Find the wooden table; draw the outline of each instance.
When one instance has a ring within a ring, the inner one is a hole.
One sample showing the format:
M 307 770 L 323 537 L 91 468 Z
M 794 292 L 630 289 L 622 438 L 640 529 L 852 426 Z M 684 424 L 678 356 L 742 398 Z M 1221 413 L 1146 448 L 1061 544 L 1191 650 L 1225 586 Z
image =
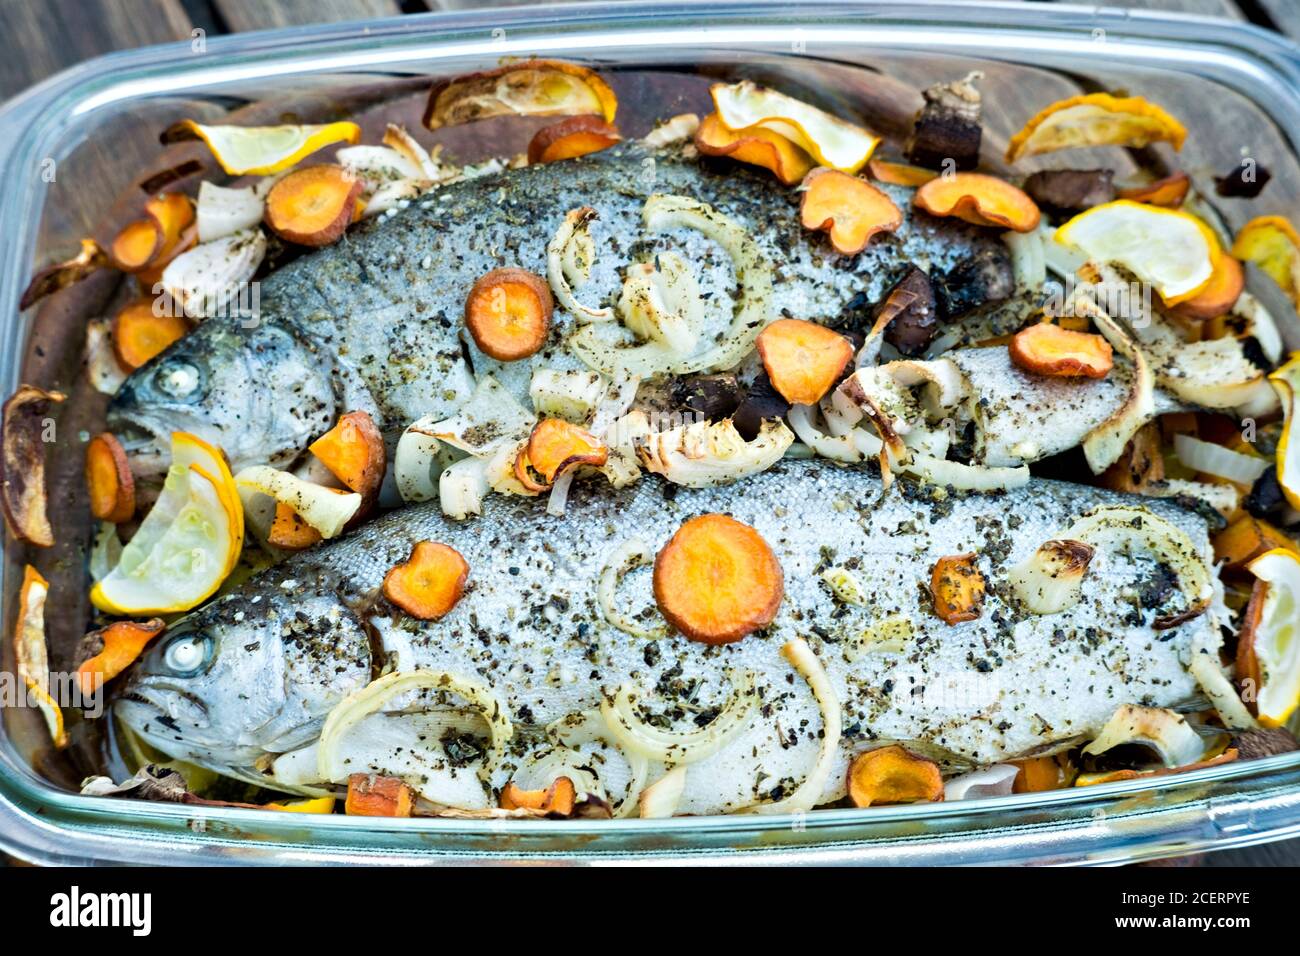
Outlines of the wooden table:
M 95 56 L 117 50 L 191 38 L 196 29 L 209 35 L 435 11 L 520 4 L 530 0 L 341 0 L 0 0 L 0 99 L 6 99 L 55 72 Z M 1300 40 L 1300 0 L 1110 0 L 1109 5 L 1200 14 L 1250 22 Z M 1187 861 L 1213 866 L 1300 865 L 1300 839 L 1261 847 L 1208 855 Z

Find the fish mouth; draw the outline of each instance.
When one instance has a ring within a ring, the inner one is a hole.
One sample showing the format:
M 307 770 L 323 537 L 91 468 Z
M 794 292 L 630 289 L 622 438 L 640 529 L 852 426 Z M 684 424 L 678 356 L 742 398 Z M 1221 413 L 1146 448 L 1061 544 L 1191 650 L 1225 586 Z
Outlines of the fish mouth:
M 201 729 L 209 726 L 209 714 L 207 705 L 196 695 L 189 691 L 168 683 L 152 682 L 148 683 L 140 682 L 120 695 L 115 702 L 115 707 L 122 709 L 121 714 L 133 728 L 142 733 L 143 723 L 138 724 L 126 716 L 136 707 L 143 708 L 146 716 L 152 717 L 170 730 L 177 730 L 177 722 L 182 720 L 191 727 Z
M 161 478 L 165 473 L 170 463 L 171 432 L 177 429 L 167 427 L 146 414 L 135 412 L 119 412 L 111 416 L 109 426 L 125 452 L 133 474 L 137 477 L 145 480 Z

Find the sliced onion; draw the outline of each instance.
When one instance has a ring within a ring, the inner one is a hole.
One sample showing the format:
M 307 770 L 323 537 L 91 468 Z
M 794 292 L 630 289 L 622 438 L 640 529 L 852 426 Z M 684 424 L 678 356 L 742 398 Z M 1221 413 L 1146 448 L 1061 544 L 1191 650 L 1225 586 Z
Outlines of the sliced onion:
M 86 359 L 87 377 L 96 391 L 108 395 L 114 395 L 125 381 L 128 373 L 122 367 L 115 353 L 111 337 L 111 319 L 91 319 L 86 325 Z
M 1038 231 L 1023 233 L 1009 231 L 1002 234 L 1002 240 L 1008 247 L 1011 253 L 1012 271 L 1018 289 L 1025 293 L 1037 293 L 1043 286 L 1046 280 L 1046 260 L 1043 234 Z
M 1206 747 L 1204 740 L 1184 717 L 1170 709 L 1124 704 L 1117 708 L 1095 739 L 1083 749 L 1083 754 L 1098 755 L 1119 746 L 1134 744 L 1150 747 L 1158 752 L 1165 767 L 1172 768 L 1194 763 L 1204 758 Z
M 471 455 L 482 457 L 492 454 L 501 447 L 527 435 L 537 419 L 490 375 L 485 375 L 478 383 L 470 399 L 451 417 L 435 423 L 431 430 L 432 436 Z
M 636 568 L 654 564 L 654 553 L 642 539 L 632 538 L 616 546 L 607 556 L 600 574 L 597 591 L 597 599 L 604 621 L 621 631 L 639 638 L 656 639 L 667 635 L 667 629 L 661 626 L 653 628 L 644 627 L 622 613 L 616 606 L 618 586 L 624 576 Z
M 594 796 L 608 803 L 608 796 L 598 776 L 591 767 L 591 758 L 577 750 L 562 746 L 547 746 L 541 754 L 534 752 L 512 777 L 512 782 L 526 790 L 545 789 L 560 777 L 567 777 L 573 782 L 578 793 Z
M 1205 627 L 1199 629 L 1194 636 L 1190 650 L 1191 658 L 1188 669 L 1218 714 L 1225 727 L 1234 730 L 1254 729 L 1259 726 L 1221 665 L 1220 657 L 1223 641 L 1222 632 L 1215 614 Z M 1221 602 L 1221 583 L 1216 576 L 1214 581 L 1219 597 L 1214 603 L 1217 607 Z
M 606 394 L 608 386 L 605 378 L 598 373 L 587 371 L 559 371 L 538 367 L 532 374 L 529 391 L 534 408 L 538 415 L 561 418 L 573 422 L 585 422 L 592 416 Z
M 1249 334 L 1258 341 L 1262 351 L 1270 363 L 1277 364 L 1282 358 L 1284 351 L 1284 344 L 1275 319 L 1259 300 L 1248 292 L 1242 292 L 1232 310 L 1233 314 L 1245 318 L 1248 324 Z
M 1170 498 L 1190 498 L 1200 502 L 1227 518 L 1231 517 L 1240 507 L 1244 493 L 1236 485 L 1220 482 L 1201 482 L 1177 479 L 1167 479 L 1150 482 L 1141 493 L 1149 497 Z
M 252 280 L 266 253 L 267 241 L 260 229 L 250 229 L 199 245 L 179 255 L 166 265 L 161 276 L 161 288 L 192 318 L 209 317 L 218 314 L 241 295 L 244 285 Z
M 246 511 L 251 509 L 247 499 L 259 494 L 266 495 L 294 510 L 302 520 L 320 533 L 323 538 L 329 539 L 337 536 L 362 505 L 363 497 L 356 493 L 342 494 L 318 484 L 306 481 L 288 472 L 281 471 L 258 464 L 244 469 L 233 477 Z
M 1065 539 L 1049 541 L 1039 547 L 1029 559 L 1011 570 L 1008 578 L 1013 592 L 1026 609 L 1032 613 L 1042 615 L 1059 613 L 1075 605 L 1082 598 L 1082 583 L 1094 551 L 1093 547 L 1083 542 Z
M 665 252 L 656 256 L 652 262 L 636 263 L 627 267 L 617 309 L 624 327 L 643 340 L 658 342 L 677 356 L 688 356 L 695 350 L 703 324 L 703 303 L 697 283 L 691 269 L 682 257 L 672 252 Z
M 403 501 L 409 503 L 430 501 L 438 496 L 438 489 L 433 480 L 433 466 L 442 445 L 432 432 L 436 422 L 434 416 L 426 416 L 413 423 L 405 429 L 397 444 L 394 459 L 394 471 L 398 491 Z
M 700 123 L 699 115 L 693 113 L 683 113 L 672 117 L 658 126 L 642 138 L 641 142 L 648 149 L 657 149 L 693 138 Z
M 757 700 L 753 671 L 732 672 L 733 691 L 717 717 L 707 725 L 696 730 L 680 732 L 663 730 L 644 721 L 636 712 L 635 699 L 640 690 L 632 683 L 621 684 L 611 697 L 602 701 L 601 711 L 611 734 L 624 749 L 648 759 L 671 764 L 691 764 L 712 756 L 749 728 Z
M 117 526 L 111 522 L 103 521 L 98 525 L 89 559 L 89 572 L 93 581 L 97 582 L 107 576 L 118 563 L 123 549 L 123 545 L 117 531 Z
M 1008 795 L 1013 792 L 1014 781 L 1019 772 L 1019 768 L 1011 764 L 995 764 L 995 765 L 963 774 L 946 781 L 944 787 L 944 801 L 955 801 Z
M 336 162 L 361 181 L 367 194 L 371 194 L 391 182 L 403 180 L 416 180 L 428 178 L 423 168 L 399 151 L 388 146 L 366 145 L 357 145 L 339 149 L 336 153 Z
M 549 739 L 564 747 L 575 748 L 588 744 L 597 743 L 606 745 L 618 750 L 629 766 L 629 781 L 627 790 L 623 798 L 613 810 L 613 818 L 625 818 L 638 808 L 639 798 L 644 788 L 649 770 L 649 760 L 642 756 L 627 749 L 610 734 L 607 723 L 600 710 L 590 710 L 558 719 L 546 727 L 546 734 Z
M 662 777 L 643 791 L 638 802 L 640 811 L 639 816 L 643 819 L 659 819 L 672 817 L 676 811 L 685 788 L 686 776 L 688 769 L 687 765 L 680 765 L 671 769 Z
M 392 699 L 409 691 L 427 689 L 453 694 L 471 703 L 482 713 L 489 730 L 490 747 L 479 778 L 486 780 L 503 755 L 505 746 L 513 735 L 513 726 L 502 703 L 489 686 L 476 679 L 447 672 L 430 670 L 415 670 L 388 674 L 353 692 L 331 710 L 322 728 L 318 754 L 318 771 L 322 780 L 336 782 L 347 777 L 347 769 L 337 763 L 336 754 L 341 738 L 364 718 L 379 711 Z
M 852 433 L 847 433 L 838 437 L 831 437 L 819 429 L 814 423 L 814 405 L 793 405 L 787 414 L 787 419 L 791 427 L 801 442 L 823 457 L 844 463 L 855 463 L 863 460 L 863 453 L 859 448 Z
M 790 795 L 775 803 L 761 805 L 755 808 L 757 813 L 770 814 L 812 810 L 820 801 L 833 768 L 842 732 L 842 717 L 840 701 L 827 673 L 817 656 L 803 638 L 796 638 L 783 646 L 782 654 L 808 684 L 816 700 L 822 715 L 823 727 L 818 755 L 813 767 L 805 779 Z
M 264 198 L 252 187 L 228 188 L 203 180 L 200 184 L 196 205 L 197 238 L 200 243 L 205 243 L 259 226 L 263 218 L 265 205 Z
M 870 606 L 870 601 L 860 578 L 850 569 L 840 566 L 834 566 L 823 571 L 821 575 L 822 579 L 842 603 L 865 607 Z
M 576 476 L 575 472 L 571 470 L 558 476 L 551 487 L 546 510 L 549 515 L 560 517 L 564 516 L 568 496 L 573 482 Z
M 641 436 L 633 442 L 637 456 L 643 468 L 679 485 L 700 488 L 725 483 L 764 471 L 780 460 L 794 439 L 793 433 L 781 421 L 764 421 L 754 439 L 746 442 L 729 418 L 718 422 L 701 421 Z
M 1253 484 L 1269 467 L 1268 460 L 1234 451 L 1223 446 L 1201 440 L 1185 434 L 1177 433 L 1174 440 L 1176 454 L 1181 462 L 1192 470 L 1249 486 Z
M 488 461 L 476 458 L 466 458 L 449 465 L 439 477 L 438 495 L 443 512 L 447 517 L 457 520 L 465 520 L 470 514 L 481 515 L 484 500 L 491 490 L 487 474 Z
M 1075 301 L 1087 311 L 1089 316 L 1113 348 L 1132 362 L 1132 379 L 1129 393 L 1124 402 L 1108 419 L 1097 426 L 1086 435 L 1082 445 L 1088 465 L 1094 474 L 1099 474 L 1118 460 L 1137 431 L 1155 416 L 1154 377 L 1149 361 L 1143 351 L 1116 321 L 1089 300 L 1079 297 Z
M 602 322 L 614 319 L 613 311 L 607 307 L 594 308 L 586 306 L 577 301 L 570 285 L 570 276 L 575 272 L 582 272 L 581 260 L 585 259 L 588 265 L 595 252 L 589 233 L 590 224 L 599 216 L 592 207 L 586 206 L 569 211 L 547 248 L 547 269 L 548 281 L 556 299 L 562 307 L 581 322 Z
M 902 469 L 906 473 L 938 485 L 957 489 L 984 492 L 1017 489 L 1029 483 L 1030 473 L 1028 466 L 1010 467 L 990 467 L 966 464 L 915 453 Z

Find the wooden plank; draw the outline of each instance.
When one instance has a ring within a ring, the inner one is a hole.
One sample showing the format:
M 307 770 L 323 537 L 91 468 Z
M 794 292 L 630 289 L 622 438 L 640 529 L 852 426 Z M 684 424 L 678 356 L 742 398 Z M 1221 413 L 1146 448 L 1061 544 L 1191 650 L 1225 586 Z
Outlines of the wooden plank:
M 72 65 L 108 52 L 189 38 L 192 25 L 179 0 L 135 0 L 128 4 L 105 0 L 43 0 L 38 3 L 15 2 L 0 3 L 0 36 L 4 55 L 0 60 L 0 98 L 7 98 L 54 73 Z
M 400 15 L 402 11 L 397 0 L 213 0 L 214 6 L 229 30 L 236 32 L 346 21 Z
M 1300 38 L 1300 5 L 1294 0 L 1254 0 L 1271 19 L 1278 30 L 1293 38 Z

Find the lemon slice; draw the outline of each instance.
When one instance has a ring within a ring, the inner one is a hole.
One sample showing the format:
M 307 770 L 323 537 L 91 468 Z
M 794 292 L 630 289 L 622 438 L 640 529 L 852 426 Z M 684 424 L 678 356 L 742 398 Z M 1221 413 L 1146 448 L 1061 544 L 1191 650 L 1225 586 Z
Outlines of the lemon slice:
M 1259 678 L 1256 700 L 1259 723 L 1269 727 L 1283 726 L 1300 703 L 1300 556 L 1286 549 L 1274 549 L 1255 559 L 1247 566 L 1257 579 L 1267 585 L 1253 636 L 1253 650 Z
M 1065 99 L 1052 104 L 1033 117 L 1009 142 L 1006 157 L 1010 163 L 1024 157 L 1070 148 L 1107 145 L 1141 147 L 1156 142 L 1169 142 L 1179 150 L 1186 136 L 1186 129 L 1170 114 L 1141 97 L 1116 97 L 1104 92 Z
M 185 432 L 174 432 L 171 437 L 171 452 L 173 465 L 189 466 L 197 465 L 216 483 L 218 494 L 235 528 L 239 546 L 242 547 L 244 526 L 242 505 L 234 479 L 221 453 L 213 446 L 195 435 Z
M 1054 240 L 1083 252 L 1091 261 L 1118 263 L 1141 280 L 1154 286 L 1168 306 L 1195 296 L 1210 282 L 1222 252 L 1217 239 L 1207 225 L 1190 214 L 1127 200 L 1118 200 L 1097 206 L 1069 220 L 1056 231 Z
M 329 145 L 340 142 L 357 143 L 360 138 L 360 127 L 352 122 L 344 121 L 321 125 L 292 125 L 249 127 L 221 125 L 205 126 L 190 120 L 185 120 L 171 126 L 162 136 L 164 143 L 198 139 L 206 143 L 225 172 L 232 175 L 251 174 L 263 175 L 282 171 L 294 165 L 307 156 Z
M 719 118 L 730 131 L 739 132 L 757 127 L 767 129 L 795 143 L 823 164 L 847 173 L 855 173 L 866 164 L 880 141 L 879 137 L 864 129 L 784 94 L 758 86 L 748 80 L 732 84 L 714 84 L 711 91 Z
M 1241 260 L 1255 263 L 1279 285 L 1293 302 L 1300 300 L 1300 236 L 1289 220 L 1281 216 L 1262 216 L 1251 220 L 1239 231 L 1231 251 L 1232 255 Z
M 167 509 L 150 530 L 149 540 L 136 544 L 140 531 L 127 545 L 118 566 L 92 588 L 91 599 L 98 609 L 115 614 L 173 613 L 192 609 L 216 591 L 234 566 L 232 557 L 238 554 L 238 535 L 218 489 L 218 483 L 198 465 L 172 466 L 159 504 Z M 159 534 L 158 527 L 183 496 L 183 502 Z M 158 510 L 158 504 L 145 519 L 146 524 Z
M 1294 508 L 1300 509 L 1300 443 L 1292 440 L 1300 408 L 1297 408 L 1297 396 L 1300 392 L 1300 352 L 1294 352 L 1287 363 L 1269 375 L 1269 379 L 1278 393 L 1284 412 L 1284 423 L 1276 454 L 1278 481 L 1289 504 Z

